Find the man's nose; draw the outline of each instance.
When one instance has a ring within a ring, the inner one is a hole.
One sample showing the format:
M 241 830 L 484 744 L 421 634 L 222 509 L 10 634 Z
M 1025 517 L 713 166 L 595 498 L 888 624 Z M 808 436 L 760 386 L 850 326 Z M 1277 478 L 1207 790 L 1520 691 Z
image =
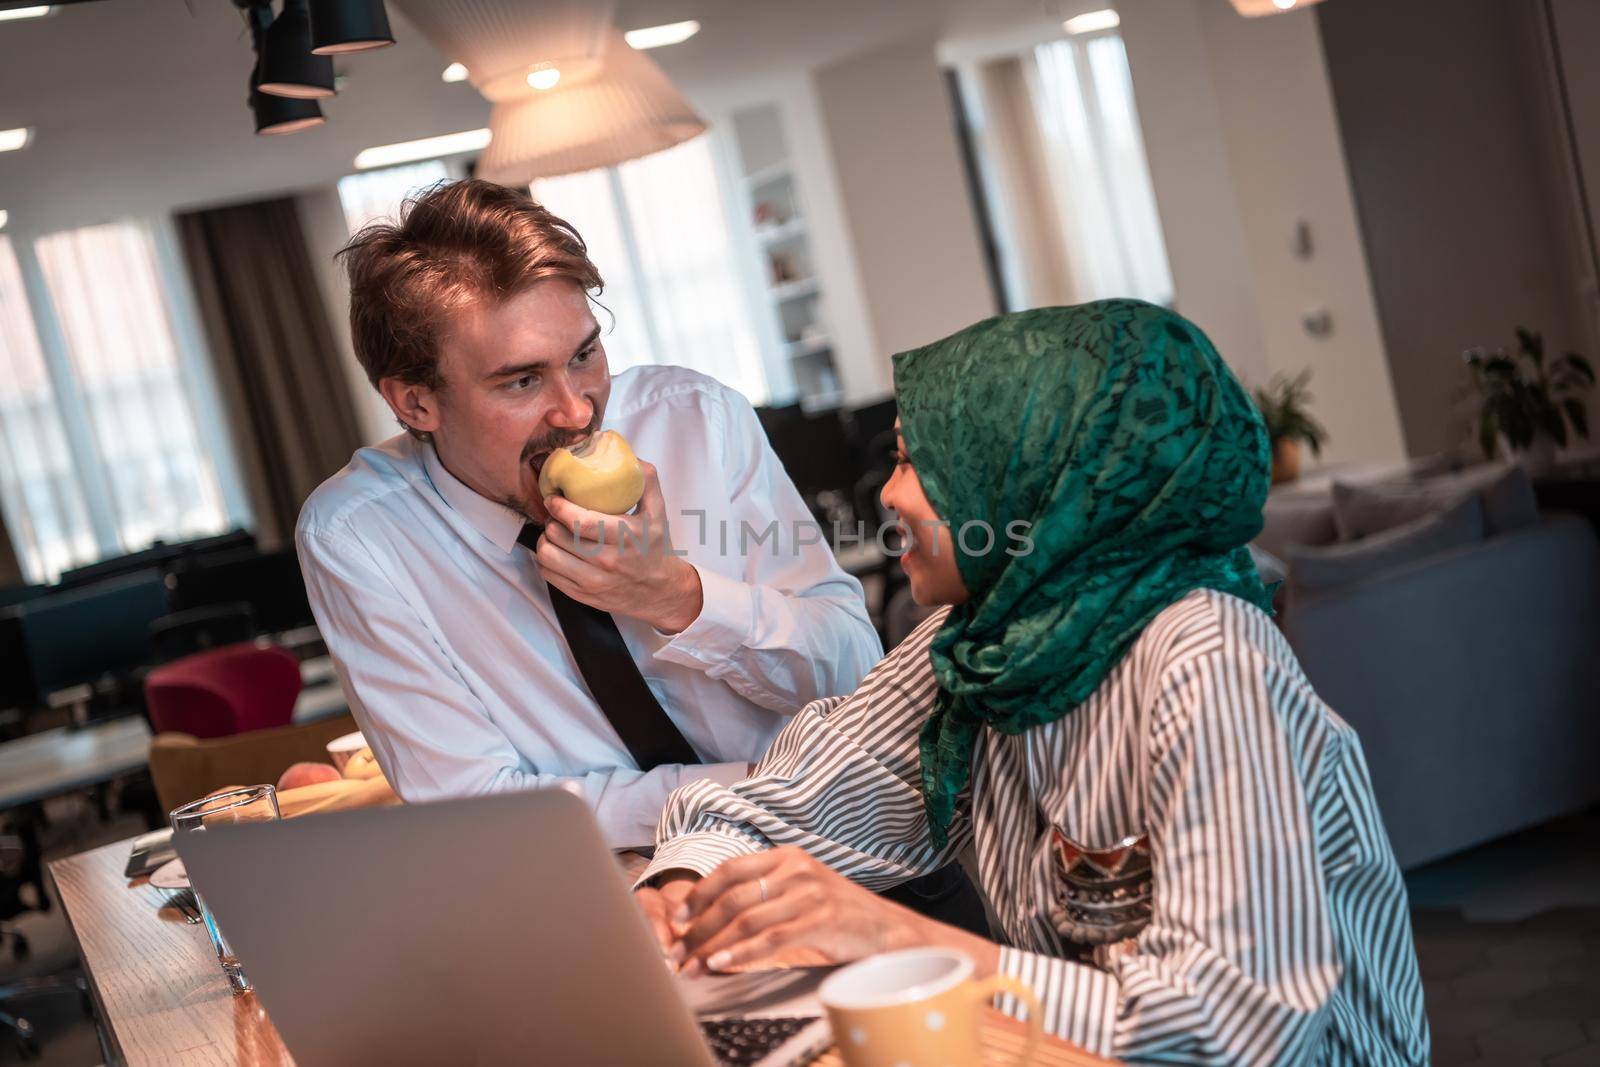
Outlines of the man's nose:
M 554 426 L 564 429 L 582 429 L 588 426 L 594 414 L 594 408 L 588 398 L 564 383 L 558 386 L 560 390 L 548 415 L 548 421 Z

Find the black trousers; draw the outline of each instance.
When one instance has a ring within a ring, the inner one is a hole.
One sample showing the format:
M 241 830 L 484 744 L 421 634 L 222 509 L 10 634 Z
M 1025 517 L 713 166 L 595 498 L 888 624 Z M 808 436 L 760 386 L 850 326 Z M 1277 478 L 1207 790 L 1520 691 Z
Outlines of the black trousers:
M 982 898 L 959 863 L 953 862 L 940 870 L 898 885 L 880 893 L 882 897 L 909 908 L 926 917 L 957 927 L 984 938 L 991 936 Z

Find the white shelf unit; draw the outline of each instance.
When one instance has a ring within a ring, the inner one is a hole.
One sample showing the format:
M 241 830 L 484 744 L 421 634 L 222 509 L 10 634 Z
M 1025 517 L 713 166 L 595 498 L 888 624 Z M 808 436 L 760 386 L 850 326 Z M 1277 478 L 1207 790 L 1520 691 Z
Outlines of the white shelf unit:
M 811 253 L 809 236 L 778 106 L 765 103 L 733 112 L 730 124 L 749 234 L 762 268 L 766 296 L 779 347 L 775 357 L 785 362 L 794 386 L 793 399 L 811 411 L 839 404 L 841 392 L 826 315 L 826 303 Z

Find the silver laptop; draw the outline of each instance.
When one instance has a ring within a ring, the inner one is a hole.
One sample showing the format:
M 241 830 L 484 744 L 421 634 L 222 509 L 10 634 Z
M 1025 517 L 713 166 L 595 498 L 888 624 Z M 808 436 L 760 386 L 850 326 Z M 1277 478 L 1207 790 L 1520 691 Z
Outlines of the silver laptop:
M 299 1067 L 358 1064 L 642 1064 L 697 1067 L 726 1063 L 774 1065 L 805 1062 L 829 1044 L 826 1023 L 804 1017 L 771 1018 L 760 1012 L 698 1023 L 684 992 L 693 985 L 671 975 L 614 859 L 583 801 L 556 789 L 231 826 L 178 835 L 176 843 L 196 889 L 205 898 Z

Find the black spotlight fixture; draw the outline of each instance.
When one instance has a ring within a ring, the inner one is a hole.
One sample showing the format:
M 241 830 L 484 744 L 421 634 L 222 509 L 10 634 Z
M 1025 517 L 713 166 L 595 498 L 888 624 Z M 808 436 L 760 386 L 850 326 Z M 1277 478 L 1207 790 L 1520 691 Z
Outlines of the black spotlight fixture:
M 335 92 L 334 69 L 331 56 L 312 54 L 312 26 L 306 0 L 284 0 L 283 7 L 262 36 L 257 89 L 264 94 L 297 99 L 313 99 L 331 97 Z
M 274 135 L 291 133 L 324 123 L 325 118 L 317 101 L 313 99 L 285 97 L 262 92 L 258 84 L 259 64 L 251 76 L 249 101 L 255 120 L 255 132 L 259 135 Z
M 383 0 L 310 0 L 311 52 L 324 56 L 369 50 L 394 44 Z

